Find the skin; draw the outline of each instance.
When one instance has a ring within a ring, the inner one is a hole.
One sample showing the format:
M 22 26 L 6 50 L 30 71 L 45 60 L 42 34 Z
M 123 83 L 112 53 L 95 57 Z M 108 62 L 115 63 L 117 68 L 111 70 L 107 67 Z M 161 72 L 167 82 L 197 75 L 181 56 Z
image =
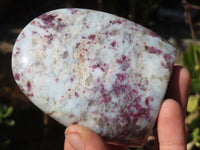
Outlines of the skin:
M 188 70 L 181 66 L 175 66 L 169 83 L 165 98 L 161 106 L 157 121 L 157 134 L 154 146 L 154 150 L 186 150 L 185 124 L 184 123 L 188 97 L 188 93 L 190 84 L 190 76 Z M 65 137 L 64 150 L 122 150 L 126 150 L 129 148 L 125 146 L 119 146 L 109 145 L 98 135 L 89 129 L 85 127 L 78 125 L 72 125 L 67 128 L 65 132 Z

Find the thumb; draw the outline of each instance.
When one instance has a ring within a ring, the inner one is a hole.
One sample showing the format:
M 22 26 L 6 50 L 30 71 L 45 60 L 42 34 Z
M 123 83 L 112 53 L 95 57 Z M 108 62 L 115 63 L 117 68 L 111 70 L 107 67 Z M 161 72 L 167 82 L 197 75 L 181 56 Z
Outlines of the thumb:
M 65 132 L 65 139 L 64 150 L 99 150 L 107 150 L 109 149 L 108 146 L 101 137 L 91 130 L 85 127 L 78 125 L 72 125 L 67 128 Z

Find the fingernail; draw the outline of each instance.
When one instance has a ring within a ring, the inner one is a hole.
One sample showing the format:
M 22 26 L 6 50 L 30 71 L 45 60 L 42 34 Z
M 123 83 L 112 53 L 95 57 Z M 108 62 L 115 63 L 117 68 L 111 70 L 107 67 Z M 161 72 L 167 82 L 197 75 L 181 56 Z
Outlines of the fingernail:
M 75 133 L 70 133 L 66 135 L 66 138 L 68 142 L 74 150 L 85 150 L 85 145 L 83 141 L 79 135 Z

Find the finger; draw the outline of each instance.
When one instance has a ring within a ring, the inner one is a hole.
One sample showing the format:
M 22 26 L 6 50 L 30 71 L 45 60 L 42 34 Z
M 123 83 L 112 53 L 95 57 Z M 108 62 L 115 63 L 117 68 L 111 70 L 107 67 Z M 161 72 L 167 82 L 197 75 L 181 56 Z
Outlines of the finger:
M 65 132 L 65 139 L 64 150 L 99 150 L 108 150 L 109 148 L 108 146 L 100 136 L 95 133 L 91 130 L 85 127 L 78 125 L 73 125 L 69 127 L 68 127 Z
M 180 103 L 184 111 L 185 109 L 186 111 L 188 96 L 189 92 L 190 80 L 190 75 L 187 69 L 181 66 L 175 66 L 173 71 L 171 77 L 166 94 L 166 99 L 168 98 L 176 100 Z
M 175 66 L 173 71 L 171 77 L 165 97 L 168 98 L 174 99 L 181 104 L 182 109 L 185 111 L 187 106 L 187 102 L 188 94 L 190 83 L 190 75 L 188 71 L 184 67 L 180 66 Z M 159 146 L 158 135 L 156 135 L 155 145 L 155 149 L 159 149 Z M 167 122 L 166 123 L 167 125 Z
M 184 117 L 181 106 L 180 105 L 177 101 L 170 99 L 168 99 L 164 101 L 161 107 L 160 112 L 158 117 L 157 126 L 158 137 L 159 145 L 160 150 L 186 150 L 186 141 L 185 134 Z

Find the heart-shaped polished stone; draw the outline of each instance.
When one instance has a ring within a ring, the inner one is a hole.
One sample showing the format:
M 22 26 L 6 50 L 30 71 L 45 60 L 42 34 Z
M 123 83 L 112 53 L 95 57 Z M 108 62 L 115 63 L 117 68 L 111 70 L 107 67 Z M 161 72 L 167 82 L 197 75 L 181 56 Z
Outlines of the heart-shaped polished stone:
M 45 13 L 32 21 L 25 27 L 18 37 L 14 46 L 12 58 L 12 68 L 14 77 L 18 85 L 24 94 L 37 106 L 46 113 L 64 125 L 67 126 L 74 124 L 79 124 L 88 127 L 103 137 L 110 142 L 139 146 L 144 144 L 155 122 L 163 98 L 165 94 L 175 59 L 176 53 L 176 49 L 153 32 L 135 23 L 120 17 L 106 13 L 97 11 L 82 9 L 60 9 Z

